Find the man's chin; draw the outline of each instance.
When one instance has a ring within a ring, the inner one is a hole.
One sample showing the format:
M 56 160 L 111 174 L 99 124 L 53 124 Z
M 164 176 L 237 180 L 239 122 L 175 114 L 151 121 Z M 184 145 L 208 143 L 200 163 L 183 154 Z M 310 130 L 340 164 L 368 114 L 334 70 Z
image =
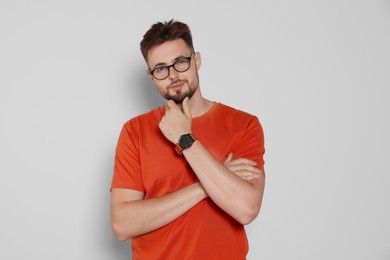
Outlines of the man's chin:
M 164 98 L 168 100 L 172 100 L 177 104 L 182 104 L 183 101 L 187 96 L 190 100 L 193 95 L 194 95 L 194 91 L 190 91 L 186 93 L 181 93 L 181 95 L 169 96 L 164 96 Z
M 175 102 L 177 105 L 181 105 L 184 99 L 170 98 L 166 100 L 171 100 Z
M 185 98 L 186 97 L 188 96 L 190 99 L 189 95 L 183 95 L 185 96 L 174 96 L 164 97 L 168 100 L 172 100 L 177 104 L 182 104 L 182 103 Z

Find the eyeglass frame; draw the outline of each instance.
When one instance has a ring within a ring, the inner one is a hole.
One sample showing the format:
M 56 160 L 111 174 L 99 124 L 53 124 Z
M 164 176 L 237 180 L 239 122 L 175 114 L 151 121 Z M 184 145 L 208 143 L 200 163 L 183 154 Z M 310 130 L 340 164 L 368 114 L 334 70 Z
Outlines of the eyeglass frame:
M 193 54 L 195 54 L 195 51 L 192 51 L 191 55 L 189 57 L 185 57 L 177 59 L 175 62 L 170 65 L 166 66 L 159 66 L 155 68 L 152 70 L 149 69 L 149 73 L 157 80 L 164 80 L 170 76 L 170 68 L 173 67 L 173 69 L 177 72 L 181 73 L 185 72 L 189 70 L 191 66 L 191 62 Z M 161 68 L 164 67 L 168 69 L 168 73 L 167 76 L 161 79 L 157 78 L 154 74 L 154 73 L 157 69 Z M 188 60 L 189 64 L 189 65 L 187 69 L 182 71 L 178 71 L 175 67 L 175 64 L 180 61 L 182 61 L 183 60 Z

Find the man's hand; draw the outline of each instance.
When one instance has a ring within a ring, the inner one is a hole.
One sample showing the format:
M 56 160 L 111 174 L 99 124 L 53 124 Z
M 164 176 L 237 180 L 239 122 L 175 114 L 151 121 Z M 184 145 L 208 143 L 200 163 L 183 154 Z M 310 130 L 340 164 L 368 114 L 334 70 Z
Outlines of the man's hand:
M 161 131 L 168 140 L 175 144 L 177 143 L 181 135 L 186 134 L 191 132 L 192 118 L 188 105 L 188 96 L 182 101 L 182 106 L 183 112 L 180 108 L 174 101 L 170 100 L 167 103 L 165 107 L 165 114 L 162 118 L 159 124 L 159 127 Z
M 262 173 L 260 169 L 256 167 L 256 162 L 253 161 L 248 159 L 242 158 L 232 160 L 233 156 L 233 153 L 230 153 L 224 163 L 224 166 L 234 173 L 240 177 L 245 180 L 250 180 L 257 179 L 261 177 Z

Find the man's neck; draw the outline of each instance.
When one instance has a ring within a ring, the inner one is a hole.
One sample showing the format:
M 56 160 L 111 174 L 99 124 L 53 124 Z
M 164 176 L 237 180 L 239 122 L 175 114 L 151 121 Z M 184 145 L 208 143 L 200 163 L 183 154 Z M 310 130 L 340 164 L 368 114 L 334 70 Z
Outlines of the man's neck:
M 213 102 L 202 97 L 201 97 L 197 100 L 190 99 L 188 103 L 192 118 L 197 117 L 198 117 L 206 113 L 210 110 L 214 103 Z

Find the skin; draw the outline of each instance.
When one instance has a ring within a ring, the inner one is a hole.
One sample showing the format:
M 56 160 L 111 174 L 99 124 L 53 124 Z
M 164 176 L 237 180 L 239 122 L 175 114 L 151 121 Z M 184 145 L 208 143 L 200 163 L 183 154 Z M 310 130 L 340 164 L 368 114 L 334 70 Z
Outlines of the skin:
M 144 193 L 135 190 L 125 189 L 113 189 L 111 193 L 111 220 L 114 233 L 119 240 L 123 241 L 135 236 L 141 235 L 159 228 L 171 222 L 189 210 L 203 199 L 209 197 L 223 210 L 242 224 L 247 224 L 256 218 L 260 210 L 265 182 L 264 176 L 253 161 L 243 158 L 234 158 L 234 154 L 229 154 L 223 165 L 213 157 L 203 145 L 199 139 L 190 148 L 183 151 L 183 155 L 197 175 L 199 182 L 158 198 L 144 199 Z M 199 85 L 198 71 L 201 66 L 201 53 L 195 53 L 191 62 L 191 68 L 185 72 L 179 74 L 171 67 L 169 78 L 162 80 L 157 80 L 147 72 L 149 76 L 156 86 L 161 95 L 168 99 L 165 107 L 166 111 L 159 124 L 160 130 L 167 139 L 172 142 L 172 150 L 181 135 L 191 132 L 192 118 L 205 114 L 213 106 L 212 102 L 202 97 Z M 153 48 L 148 52 L 147 61 L 149 68 L 154 69 L 158 64 L 170 65 L 180 57 L 188 57 L 192 51 L 181 38 L 176 40 L 169 41 Z

